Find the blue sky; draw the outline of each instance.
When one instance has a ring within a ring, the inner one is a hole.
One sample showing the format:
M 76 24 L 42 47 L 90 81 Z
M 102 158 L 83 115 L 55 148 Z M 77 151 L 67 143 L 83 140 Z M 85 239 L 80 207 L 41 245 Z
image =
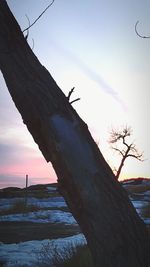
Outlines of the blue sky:
M 150 134 L 149 119 L 149 104 L 150 94 L 149 90 L 150 82 L 150 39 L 141 39 L 135 34 L 134 27 L 137 20 L 139 20 L 138 29 L 141 34 L 150 35 L 150 21 L 149 17 L 150 9 L 150 1 L 128 1 L 114 0 L 100 1 L 96 0 L 90 1 L 85 1 L 55 0 L 53 5 L 36 24 L 30 30 L 28 41 L 32 48 L 32 37 L 34 40 L 34 52 L 42 63 L 50 72 L 62 90 L 67 95 L 70 89 L 75 85 L 75 90 L 74 97 L 82 97 L 79 102 L 74 103 L 74 107 L 82 118 L 86 121 L 93 136 L 100 148 L 105 158 L 112 167 L 118 166 L 120 158 L 111 151 L 108 144 L 109 132 L 112 127 L 116 128 L 126 124 L 130 125 L 133 130 L 133 139 L 140 151 L 144 151 L 145 162 L 141 163 L 133 159 L 127 161 L 120 178 L 145 176 L 150 178 L 150 165 L 149 138 Z M 5 178 L 5 184 L 17 184 L 23 186 L 25 176 L 28 172 L 31 184 L 38 181 L 42 183 L 46 182 L 55 181 L 56 177 L 51 165 L 46 163 L 32 138 L 23 124 L 21 117 L 18 113 L 10 97 L 1 74 L 0 79 L 0 152 L 1 159 L 0 164 L 0 182 L 3 187 Z M 29 25 L 25 15 L 27 14 L 31 22 L 37 17 L 50 2 L 47 0 L 8 0 L 7 2 L 21 27 L 23 29 Z

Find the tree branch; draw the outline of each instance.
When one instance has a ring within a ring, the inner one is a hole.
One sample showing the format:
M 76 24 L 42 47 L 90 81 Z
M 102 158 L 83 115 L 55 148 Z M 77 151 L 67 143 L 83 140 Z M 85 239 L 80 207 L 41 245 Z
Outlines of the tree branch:
M 73 87 L 69 92 L 67 98 L 69 102 L 71 96 L 74 91 L 75 87 Z
M 48 10 L 51 5 L 52 7 L 52 3 L 53 4 L 55 0 L 52 0 L 52 1 L 44 10 L 35 20 L 35 21 L 22 31 L 24 32 L 27 31 L 40 19 L 44 13 Z
M 69 92 L 67 98 L 70 104 L 74 103 L 75 102 L 80 100 L 82 98 L 78 98 L 74 100 L 70 101 L 70 98 L 72 94 L 74 91 L 75 87 L 73 87 Z
M 113 147 L 111 148 L 116 151 L 122 155 L 123 158 L 124 156 L 124 154 L 120 149 Z
M 29 35 L 29 29 L 31 24 L 30 23 L 29 17 L 26 15 L 25 15 L 28 21 L 28 25 L 29 25 L 26 31 L 27 31 L 27 35 L 26 33 L 25 39 L 27 40 Z
M 126 126 L 124 126 L 126 127 L 122 129 L 124 130 L 116 130 L 112 129 L 110 133 L 111 137 L 110 138 L 109 143 L 115 143 L 121 139 L 124 140 L 124 143 L 127 147 L 127 143 L 125 143 L 125 139 L 126 137 L 131 135 L 131 128 Z
M 131 150 L 130 149 L 132 145 L 133 144 L 128 145 L 125 140 L 126 136 L 122 136 L 123 143 L 127 148 L 127 149 Z
M 73 103 L 80 100 L 82 98 L 78 98 L 70 102 L 70 104 L 74 104 Z
M 142 152 L 141 154 L 137 155 L 132 154 L 128 154 L 127 157 L 133 157 L 142 162 L 145 160 L 143 158 L 142 160 L 143 154 Z

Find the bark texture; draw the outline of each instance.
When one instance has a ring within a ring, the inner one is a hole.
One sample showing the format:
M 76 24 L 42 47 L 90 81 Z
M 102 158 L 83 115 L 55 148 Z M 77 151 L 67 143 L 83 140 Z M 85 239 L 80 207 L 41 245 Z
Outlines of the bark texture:
M 81 119 L 69 103 L 67 99 L 50 74 L 40 63 L 28 45 L 21 31 L 19 26 L 10 11 L 5 0 L 0 0 L 0 67 L 7 85 L 9 91 L 21 115 L 23 120 L 38 146 L 47 161 L 51 161 L 58 177 L 59 188 L 67 203 L 85 235 L 95 263 L 95 267 L 146 267 L 150 266 L 150 243 L 148 233 L 143 222 L 139 217 L 131 203 L 125 191 L 116 180 L 112 171 L 106 162 L 90 134 L 87 126 Z

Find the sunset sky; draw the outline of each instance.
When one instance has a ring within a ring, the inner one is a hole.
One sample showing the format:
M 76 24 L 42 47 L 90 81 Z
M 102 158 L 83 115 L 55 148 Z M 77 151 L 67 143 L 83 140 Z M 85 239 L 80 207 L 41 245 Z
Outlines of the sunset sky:
M 66 0 L 55 0 L 54 4 L 34 26 L 30 30 L 28 41 L 32 48 L 32 39 L 34 39 L 34 52 L 42 63 L 49 71 L 59 86 L 66 95 L 73 86 L 76 90 L 72 97 L 81 97 L 81 100 L 73 104 L 74 107 L 82 118 L 88 125 L 93 136 L 105 158 L 111 167 L 118 167 L 120 159 L 110 148 L 108 143 L 109 133 L 112 127 L 117 128 L 126 124 L 132 127 L 133 131 L 133 139 L 140 151 L 144 151 L 144 162 L 140 162 L 132 158 L 127 160 L 121 175 L 121 179 L 132 177 L 150 177 L 150 143 L 149 139 L 150 133 L 149 107 L 150 97 L 150 39 L 141 39 L 135 34 L 134 26 L 137 20 L 139 20 L 138 29 L 141 34 L 150 36 L 150 0 L 141 0 L 107 0 L 103 1 L 97 0 L 78 0 L 74 1 Z M 9 94 L 1 73 L 0 75 L 0 188 L 6 186 L 25 186 L 25 175 L 29 174 L 29 184 L 42 183 L 48 183 L 56 181 L 56 175 L 50 164 L 46 162 L 23 123 L 20 115 L 16 109 Z M 27 15 L 32 23 L 50 2 L 47 0 L 6 0 L 16 18 L 22 30 L 28 26 Z

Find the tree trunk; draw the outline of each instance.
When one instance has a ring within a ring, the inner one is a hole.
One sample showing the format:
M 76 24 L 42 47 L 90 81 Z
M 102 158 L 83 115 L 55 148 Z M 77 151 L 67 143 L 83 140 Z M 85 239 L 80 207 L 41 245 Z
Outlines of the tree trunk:
M 130 145 L 127 149 L 127 150 L 123 156 L 121 162 L 117 171 L 116 178 L 118 180 L 122 169 L 124 165 L 124 163 L 127 157 L 130 150 Z
M 38 146 L 47 161 L 51 161 L 58 177 L 58 182 L 59 188 L 74 216 L 78 222 L 86 238 L 94 260 L 96 267 L 146 267 L 150 266 L 150 243 L 148 233 L 144 224 L 137 214 L 126 193 L 119 183 L 117 182 L 115 177 L 92 138 L 85 123 L 80 118 L 47 70 L 42 66 L 28 45 L 16 21 L 10 11 L 5 0 L 0 0 L 0 67 L 7 85 L 9 91 L 18 109 L 22 116 L 23 120 Z

